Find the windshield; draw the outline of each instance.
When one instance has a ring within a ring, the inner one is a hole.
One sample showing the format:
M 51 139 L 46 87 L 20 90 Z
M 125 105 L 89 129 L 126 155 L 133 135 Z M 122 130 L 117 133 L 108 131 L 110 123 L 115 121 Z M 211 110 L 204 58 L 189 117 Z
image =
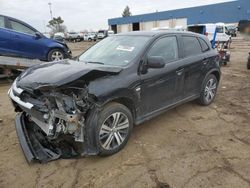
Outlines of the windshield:
M 228 31 L 229 30 L 233 30 L 237 28 L 234 26 L 227 26 Z
M 216 29 L 217 33 L 224 33 L 223 26 L 217 26 Z
M 125 66 L 131 62 L 138 54 L 143 48 L 150 38 L 151 37 L 141 36 L 111 36 L 101 41 L 92 47 L 84 53 L 79 57 L 79 61 L 81 61 L 89 63 L 97 63 L 106 65 L 121 66 Z

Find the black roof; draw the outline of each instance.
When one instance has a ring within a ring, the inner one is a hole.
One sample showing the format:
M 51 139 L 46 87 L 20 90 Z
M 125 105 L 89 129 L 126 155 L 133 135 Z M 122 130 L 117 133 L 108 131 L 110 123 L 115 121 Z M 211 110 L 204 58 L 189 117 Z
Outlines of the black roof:
M 115 35 L 122 36 L 141 36 L 158 37 L 163 35 L 174 34 L 180 34 L 192 36 L 198 37 L 202 38 L 209 43 L 209 42 L 208 38 L 204 35 L 203 35 L 196 33 L 188 31 L 179 31 L 172 29 L 174 30 L 161 30 L 145 31 L 134 31 L 122 33 L 121 33 Z
M 128 36 L 126 35 L 135 36 L 153 36 L 151 37 L 155 36 L 169 34 L 186 34 L 190 35 L 191 33 L 191 35 L 204 36 L 196 33 L 195 33 L 187 31 L 177 31 L 173 29 L 174 30 L 161 30 L 145 31 L 134 31 L 122 33 L 116 34 L 119 35 L 124 35 Z

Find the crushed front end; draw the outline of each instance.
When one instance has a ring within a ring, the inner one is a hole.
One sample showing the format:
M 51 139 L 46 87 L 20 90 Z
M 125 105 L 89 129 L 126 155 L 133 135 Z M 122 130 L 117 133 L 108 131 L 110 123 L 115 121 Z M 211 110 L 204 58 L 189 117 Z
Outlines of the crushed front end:
M 18 137 L 25 156 L 28 162 L 35 161 L 46 162 L 60 158 L 70 158 L 80 156 L 84 153 L 85 123 L 85 119 L 88 112 L 94 105 L 94 99 L 91 98 L 88 93 L 87 87 L 83 88 L 58 89 L 40 90 L 39 89 L 31 90 L 18 87 L 15 80 L 8 93 L 13 103 L 16 112 L 19 112 L 16 117 L 16 128 Z

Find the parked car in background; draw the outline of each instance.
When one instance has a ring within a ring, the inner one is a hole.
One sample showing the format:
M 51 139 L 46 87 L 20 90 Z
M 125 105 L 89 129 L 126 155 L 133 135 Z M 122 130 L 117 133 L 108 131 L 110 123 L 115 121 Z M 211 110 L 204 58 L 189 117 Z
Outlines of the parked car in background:
M 65 34 L 62 32 L 58 32 L 54 34 L 54 37 L 57 36 L 55 37 L 59 36 L 64 39 L 66 38 Z
M 20 57 L 35 59 L 46 61 L 50 61 L 59 60 L 71 57 L 71 52 L 67 45 L 61 42 L 56 41 L 48 38 L 31 26 L 17 19 L 6 16 L 0 15 L 0 55 Z
M 107 30 L 99 30 L 97 34 L 97 38 L 99 39 L 103 39 L 108 36 L 108 34 Z
M 80 41 L 82 39 L 81 35 L 77 32 L 68 32 L 67 35 L 66 39 L 71 42 L 74 41 L 72 42 Z
M 84 36 L 84 41 L 96 41 L 97 40 L 97 36 L 96 33 L 85 33 Z
M 113 36 L 115 34 L 113 30 L 108 30 L 107 33 L 108 36 Z
M 236 37 L 237 35 L 237 27 L 233 25 L 227 25 L 226 27 L 228 31 L 228 34 L 232 37 Z
M 65 40 L 62 36 L 58 35 L 54 35 L 53 39 L 60 42 L 65 42 Z
M 189 101 L 196 100 L 204 106 L 210 105 L 214 100 L 220 79 L 220 69 L 217 51 L 212 49 L 209 40 L 204 36 L 189 32 L 139 31 L 114 35 L 106 38 L 93 46 L 75 60 L 65 60 L 49 64 L 43 64 L 32 67 L 17 78 L 8 92 L 17 113 L 16 120 L 16 128 L 21 145 L 28 161 L 34 160 L 44 162 L 61 158 L 66 158 L 87 155 L 111 155 L 122 149 L 126 144 L 132 131 L 134 124 L 139 124 L 152 118 L 171 108 Z
M 78 32 L 78 41 L 83 41 L 84 39 L 84 32 Z

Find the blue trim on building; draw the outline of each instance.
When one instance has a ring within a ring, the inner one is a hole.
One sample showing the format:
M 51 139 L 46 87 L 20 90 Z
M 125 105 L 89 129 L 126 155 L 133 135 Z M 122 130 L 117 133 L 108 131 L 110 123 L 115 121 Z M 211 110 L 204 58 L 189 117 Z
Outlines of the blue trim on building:
M 134 23 L 151 21 L 164 20 L 179 18 L 187 18 L 188 24 L 211 23 L 215 23 L 219 22 L 230 23 L 238 22 L 240 20 L 246 19 L 250 19 L 250 0 L 238 0 L 234 1 L 215 4 L 188 8 L 158 12 L 146 14 L 138 15 L 127 17 L 113 18 L 108 20 L 108 25 L 117 25 Z

